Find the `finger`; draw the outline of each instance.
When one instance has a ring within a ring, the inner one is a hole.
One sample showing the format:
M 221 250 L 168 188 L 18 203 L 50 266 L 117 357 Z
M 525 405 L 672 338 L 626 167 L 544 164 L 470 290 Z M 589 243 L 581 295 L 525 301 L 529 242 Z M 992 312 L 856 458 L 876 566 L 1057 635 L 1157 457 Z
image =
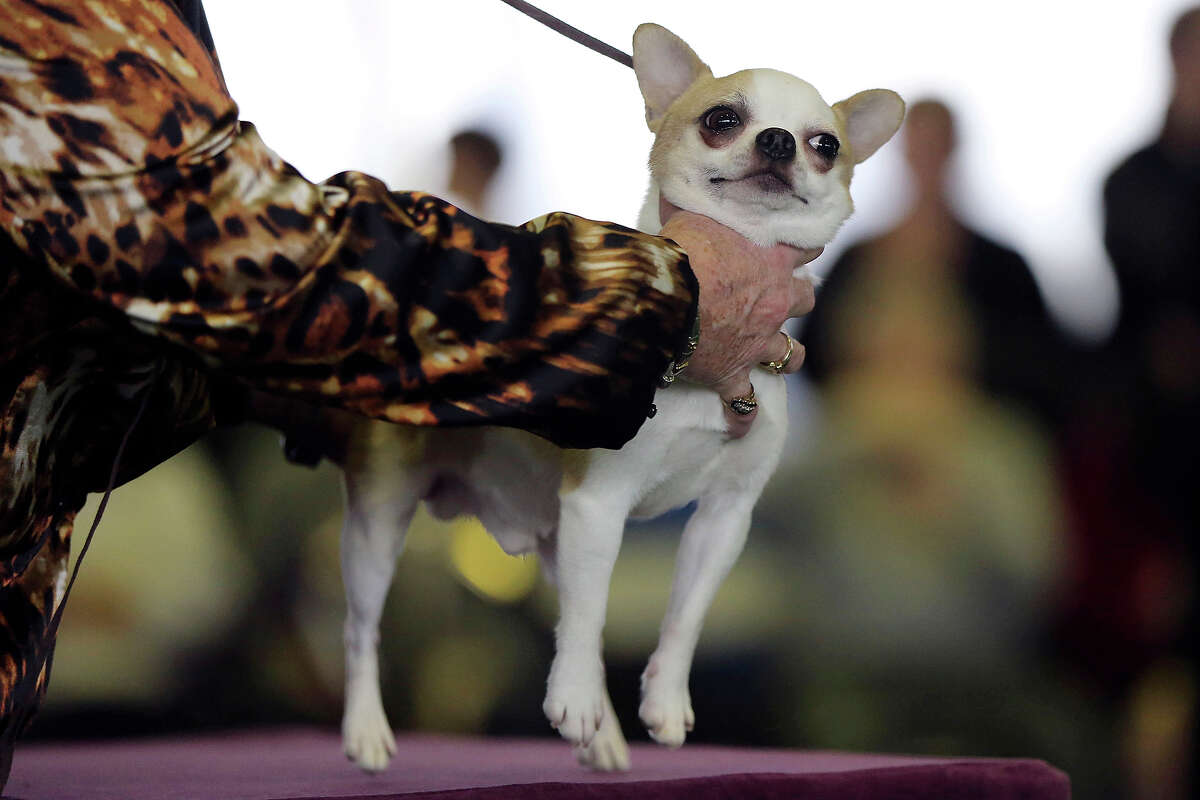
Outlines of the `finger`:
M 771 362 L 779 363 L 789 359 L 794 353 L 795 342 L 785 331 L 779 330 L 777 334 L 769 338 L 760 351 L 758 359 L 759 363 L 764 365 Z
M 682 209 L 672 203 L 660 194 L 659 207 L 659 222 L 660 226 L 665 225 L 669 219 Z
M 798 342 L 794 342 L 794 347 L 792 356 L 788 363 L 783 370 L 783 374 L 791 374 L 800 370 L 803 365 L 806 353 L 805 347 Z
M 725 384 L 717 391 L 721 398 L 727 424 L 727 433 L 731 439 L 741 438 L 748 433 L 753 422 L 757 415 L 757 408 L 752 409 L 749 414 L 742 414 L 734 411 L 730 402 L 737 398 L 742 398 L 752 395 L 754 387 L 750 384 L 748 370 Z
M 724 410 L 727 425 L 726 433 L 730 439 L 739 439 L 745 436 L 750 430 L 752 424 L 757 412 L 745 416 L 734 413 L 726 403 Z
M 773 337 L 769 345 L 765 347 L 759 363 L 775 372 L 769 365 L 783 365 L 780 374 L 790 374 L 798 370 L 803 361 L 805 351 L 803 346 L 784 331 L 780 331 L 778 337 Z
M 810 263 L 824 253 L 824 246 L 814 248 L 810 248 L 802 250 L 801 260 L 803 264 Z
M 789 318 L 805 315 L 812 311 L 815 306 L 815 287 L 811 278 L 806 275 L 793 278 L 791 286 L 791 302 L 788 314 Z
M 810 248 L 799 248 L 784 244 L 779 244 L 767 247 L 763 253 L 768 263 L 780 266 L 790 271 L 794 271 L 816 259 L 823 253 L 824 247 Z

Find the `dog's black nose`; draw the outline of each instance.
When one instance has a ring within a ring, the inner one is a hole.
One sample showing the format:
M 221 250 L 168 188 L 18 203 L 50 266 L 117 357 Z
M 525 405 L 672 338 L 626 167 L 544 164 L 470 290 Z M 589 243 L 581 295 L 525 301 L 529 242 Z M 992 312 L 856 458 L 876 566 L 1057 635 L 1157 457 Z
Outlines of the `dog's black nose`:
M 791 133 L 784 129 L 773 126 L 762 131 L 756 138 L 756 146 L 767 158 L 773 161 L 786 161 L 795 158 L 796 146 L 795 140 Z

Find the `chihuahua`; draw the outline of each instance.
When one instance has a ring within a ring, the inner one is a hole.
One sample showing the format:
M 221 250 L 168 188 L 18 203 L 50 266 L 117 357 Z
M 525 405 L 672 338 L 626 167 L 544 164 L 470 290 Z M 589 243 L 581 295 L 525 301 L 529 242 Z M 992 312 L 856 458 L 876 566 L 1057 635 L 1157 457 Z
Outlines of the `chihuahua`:
M 695 723 L 687 679 L 702 623 L 719 585 L 743 549 L 754 505 L 780 457 L 787 425 L 785 383 L 781 376 L 757 369 L 752 378 L 760 412 L 746 437 L 728 439 L 721 398 L 709 389 L 679 381 L 655 395 L 658 412 L 621 450 L 563 451 L 532 435 L 504 428 L 418 429 L 377 422 L 356 423 L 345 464 L 347 508 L 341 547 L 348 606 L 346 626 L 346 703 L 342 728 L 345 752 L 365 770 L 382 770 L 396 749 L 381 701 L 377 660 L 378 622 L 408 525 L 421 501 L 440 519 L 474 513 L 508 554 L 539 553 L 546 574 L 559 587 L 560 617 L 543 710 L 554 728 L 575 746 L 580 762 L 600 770 L 628 770 L 630 756 L 605 685 L 601 644 L 610 580 L 627 518 L 650 518 L 697 500 L 680 542 L 676 571 L 658 644 L 643 674 L 639 715 L 654 741 L 679 747 Z M 848 186 L 854 168 L 892 137 L 903 119 L 904 103 L 895 92 L 870 89 L 829 107 L 809 83 L 782 72 L 756 68 L 717 79 L 685 42 L 661 26 L 644 23 L 633 36 L 633 62 L 654 141 L 650 157 L 651 183 L 638 224 L 644 232 L 658 232 L 662 202 L 710 217 L 762 247 L 782 243 L 808 249 L 825 245 L 852 211 Z

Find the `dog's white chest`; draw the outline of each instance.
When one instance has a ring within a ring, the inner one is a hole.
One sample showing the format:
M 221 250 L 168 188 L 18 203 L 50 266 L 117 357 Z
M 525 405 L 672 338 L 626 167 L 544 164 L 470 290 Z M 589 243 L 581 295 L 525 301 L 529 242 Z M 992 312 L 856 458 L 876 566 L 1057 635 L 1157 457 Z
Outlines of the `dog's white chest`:
M 635 497 L 629 517 L 645 520 L 684 505 L 711 492 L 739 492 L 749 485 L 761 484 L 776 466 L 786 434 L 786 393 L 784 379 L 759 373 L 753 377 L 760 413 L 748 436 L 731 442 L 725 435 L 725 422 L 720 399 L 710 390 L 684 384 L 657 393 L 655 401 L 659 411 L 622 450 L 597 455 L 593 468 L 605 473 L 605 479 L 621 483 Z
M 674 442 L 668 452 L 667 464 L 674 469 L 664 469 L 659 477 L 659 481 L 631 510 L 630 517 L 636 519 L 649 519 L 686 504 L 700 496 L 719 476 L 720 453 L 722 445 L 719 437 L 705 433 Z

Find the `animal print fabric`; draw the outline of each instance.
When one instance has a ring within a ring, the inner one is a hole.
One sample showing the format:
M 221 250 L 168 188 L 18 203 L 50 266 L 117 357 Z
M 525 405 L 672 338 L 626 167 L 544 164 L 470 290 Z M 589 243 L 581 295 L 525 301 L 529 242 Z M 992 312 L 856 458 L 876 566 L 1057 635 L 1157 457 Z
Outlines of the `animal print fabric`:
M 18 269 L 23 255 L 0 235 L 0 786 L 6 774 L 13 743 L 33 714 L 46 687 L 55 637 L 50 621 L 63 596 L 73 521 L 88 492 L 101 492 L 107 487 L 116 450 L 144 399 L 147 407 L 126 448 L 116 480 L 118 485 L 173 455 L 209 428 L 219 416 L 213 399 L 221 397 L 220 380 L 187 355 L 166 353 L 160 343 L 134 332 L 117 314 L 91 315 L 83 299 L 38 271 Z
M 7 743 L 46 679 L 36 653 L 48 654 L 44 623 L 61 587 L 71 524 L 86 492 L 104 489 L 117 443 L 145 392 L 155 393 L 123 464 L 122 480 L 168 457 L 220 420 L 220 386 L 236 385 L 410 425 L 502 424 L 528 429 L 567 447 L 617 447 L 632 437 L 650 409 L 657 378 L 681 347 L 696 315 L 697 285 L 681 250 L 663 239 L 557 212 L 519 227 L 485 223 L 426 193 L 389 191 L 380 181 L 353 171 L 313 184 L 267 148 L 227 94 L 217 62 L 167 0 L 0 0 L 0 591 L 0 737 Z
M 100 303 L 120 309 L 141 329 L 183 345 L 259 387 L 407 424 L 510 424 L 531 429 L 567 446 L 619 446 L 637 430 L 651 402 L 656 380 L 686 334 L 696 288 L 681 251 L 653 236 L 556 212 L 520 228 L 484 223 L 427 194 L 389 192 L 380 181 L 352 171 L 313 185 L 266 147 L 251 124 L 241 123 L 216 67 L 170 6 L 160 1 L 51 3 L 5 0 L 0 5 L 0 98 L 3 151 L 0 172 L 0 223 L 32 261 Z

